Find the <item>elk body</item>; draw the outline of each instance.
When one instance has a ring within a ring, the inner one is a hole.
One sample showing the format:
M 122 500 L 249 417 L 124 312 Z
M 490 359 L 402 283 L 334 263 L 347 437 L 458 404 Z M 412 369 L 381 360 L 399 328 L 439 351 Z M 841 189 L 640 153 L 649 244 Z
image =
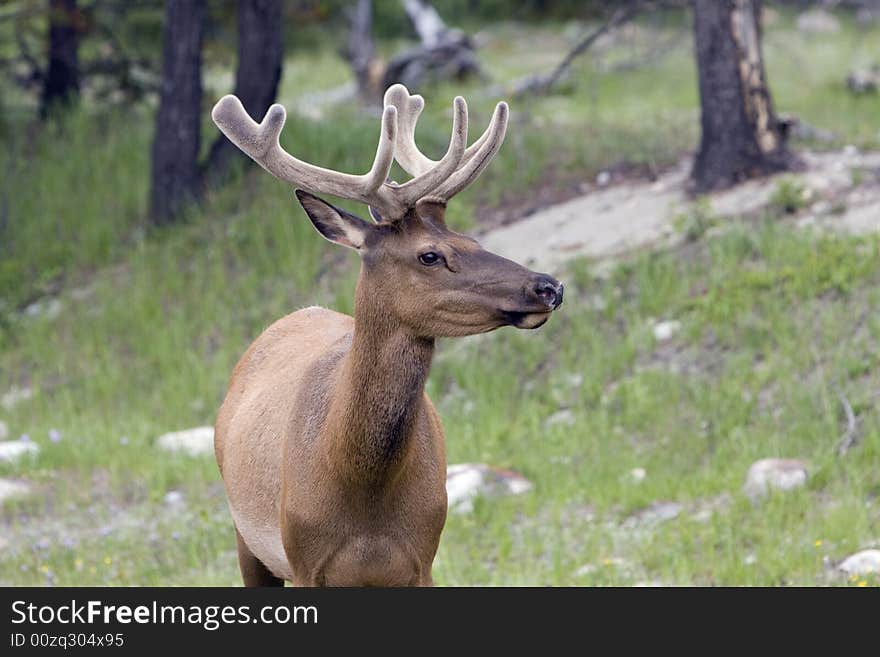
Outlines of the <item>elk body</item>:
M 431 567 L 446 516 L 444 428 L 424 388 L 437 338 L 470 335 L 509 325 L 529 329 L 542 325 L 563 300 L 561 283 L 482 249 L 475 240 L 447 229 L 443 216 L 448 199 L 470 184 L 497 153 L 507 128 L 507 106 L 500 102 L 484 135 L 467 148 L 467 109 L 463 98 L 455 98 L 452 136 L 445 156 L 435 162 L 416 148 L 413 132 L 424 101 L 397 84 L 387 91 L 378 150 L 371 171 L 361 176 L 333 172 L 298 160 L 280 148 L 279 136 L 285 120 L 284 108 L 274 104 L 260 124 L 253 122 L 235 96 L 221 98 L 211 114 L 221 131 L 269 172 L 299 188 L 295 193 L 317 231 L 330 241 L 355 249 L 362 257 L 353 317 L 318 307 L 304 308 L 277 321 L 261 334 L 237 363 L 216 421 L 215 449 L 237 535 L 240 568 L 245 585 L 281 585 L 285 579 L 299 585 L 431 585 Z M 365 221 L 314 196 L 311 191 L 368 203 L 373 222 Z M 394 158 L 413 178 L 399 185 L 386 179 Z

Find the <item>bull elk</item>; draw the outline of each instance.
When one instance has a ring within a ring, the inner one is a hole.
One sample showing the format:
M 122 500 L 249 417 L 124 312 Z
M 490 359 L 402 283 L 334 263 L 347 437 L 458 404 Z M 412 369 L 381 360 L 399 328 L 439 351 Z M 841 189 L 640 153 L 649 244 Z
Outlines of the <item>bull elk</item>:
M 364 176 L 341 173 L 302 162 L 280 148 L 279 137 L 286 118 L 284 107 L 274 104 L 259 125 L 251 119 L 236 96 L 224 96 L 212 110 L 214 122 L 231 141 L 273 175 L 298 187 L 295 194 L 317 231 L 328 240 L 356 250 L 362 257 L 353 317 L 315 306 L 287 315 L 270 326 L 250 346 L 235 367 L 215 425 L 215 450 L 236 531 L 240 569 L 245 586 L 296 584 L 301 585 L 432 585 L 431 568 L 447 513 L 445 437 L 439 416 L 424 390 L 437 338 L 472 335 L 508 325 L 528 329 L 540 327 L 562 302 L 563 286 L 556 280 L 482 249 L 475 240 L 450 230 L 443 221 L 447 201 L 477 178 L 500 148 L 507 128 L 508 106 L 500 102 L 485 133 L 467 148 L 468 106 L 460 96 L 454 99 L 452 137 L 440 161 L 429 160 L 416 146 L 413 131 L 425 103 L 398 84 L 386 90 L 378 149 L 371 169 Z M 368 203 L 373 221 L 368 222 L 317 197 L 312 192 Z M 412 178 L 400 185 L 386 179 L 394 158 Z

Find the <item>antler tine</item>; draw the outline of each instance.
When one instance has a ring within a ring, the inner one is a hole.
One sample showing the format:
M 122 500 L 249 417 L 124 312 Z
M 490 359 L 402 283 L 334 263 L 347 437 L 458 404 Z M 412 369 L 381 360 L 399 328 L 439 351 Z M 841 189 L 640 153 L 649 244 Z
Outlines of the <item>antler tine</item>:
M 459 192 L 476 179 L 498 152 L 505 136 L 509 113 L 507 104 L 502 102 L 497 105 L 491 121 L 485 132 L 470 146 L 466 148 L 456 168 L 446 177 L 440 179 L 436 188 L 426 190 L 434 195 L 447 200 Z M 417 121 L 424 107 L 424 99 L 419 95 L 411 95 L 403 84 L 395 84 L 386 91 L 384 102 L 388 106 L 397 106 L 399 117 L 399 127 L 395 149 L 395 157 L 404 169 L 413 176 L 418 176 L 437 167 L 439 163 L 425 156 L 418 148 L 415 142 L 415 132 Z M 456 103 L 460 101 L 464 103 L 463 99 L 457 98 Z
M 424 108 L 424 98 L 419 95 L 410 95 L 406 87 L 401 84 L 395 84 L 388 88 L 384 97 L 384 107 L 393 106 L 397 108 L 398 114 L 398 137 L 395 146 L 395 157 L 406 172 L 413 176 L 417 176 L 437 165 L 437 162 L 424 155 L 415 144 L 415 130 L 418 119 Z
M 280 145 L 279 138 L 286 119 L 286 112 L 283 106 L 275 104 L 270 107 L 262 122 L 258 124 L 250 117 L 239 99 L 233 95 L 226 95 L 217 102 L 212 111 L 212 118 L 222 132 L 243 151 L 268 171 L 280 179 L 312 192 L 329 194 L 342 198 L 355 200 L 385 208 L 397 208 L 396 202 L 386 194 L 383 187 L 394 158 L 394 148 L 397 132 L 397 109 L 393 106 L 386 107 L 383 112 L 381 133 L 375 158 L 371 170 L 362 176 L 338 172 L 304 162 L 287 153 Z
M 468 116 L 466 103 L 462 97 L 455 97 L 453 104 L 453 127 L 447 152 L 439 162 L 434 162 L 420 153 L 412 142 L 412 149 L 424 159 L 422 171 L 412 179 L 394 189 L 395 194 L 404 206 L 411 207 L 421 198 L 426 195 L 432 193 L 458 169 L 466 149 L 468 126 Z M 401 150 L 403 140 L 398 138 L 396 145 L 396 151 Z
M 507 103 L 501 101 L 497 105 L 487 130 L 468 150 L 470 155 L 466 152 L 462 159 L 463 164 L 433 192 L 434 195 L 447 201 L 473 182 L 489 164 L 500 149 L 505 137 L 509 116 L 509 109 Z

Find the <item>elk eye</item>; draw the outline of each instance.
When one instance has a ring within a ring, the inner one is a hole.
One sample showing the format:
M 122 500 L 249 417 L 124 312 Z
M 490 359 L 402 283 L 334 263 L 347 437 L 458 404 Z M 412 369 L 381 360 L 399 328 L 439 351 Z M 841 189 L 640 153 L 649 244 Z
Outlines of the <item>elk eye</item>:
M 427 252 L 419 255 L 419 260 L 423 265 L 430 266 L 437 264 L 441 260 L 441 256 L 435 252 Z

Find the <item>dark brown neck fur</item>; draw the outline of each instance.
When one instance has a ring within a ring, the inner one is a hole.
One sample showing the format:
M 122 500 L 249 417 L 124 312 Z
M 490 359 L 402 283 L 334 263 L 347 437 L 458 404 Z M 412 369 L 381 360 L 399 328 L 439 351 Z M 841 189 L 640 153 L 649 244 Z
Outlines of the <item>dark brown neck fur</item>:
M 334 390 L 324 433 L 331 448 L 331 458 L 338 472 L 351 481 L 371 485 L 383 485 L 393 482 L 405 463 L 412 443 L 416 413 L 420 405 L 434 350 L 434 340 L 412 335 L 381 307 L 359 280 L 355 302 L 355 327 L 351 349 L 341 363 L 339 378 Z

